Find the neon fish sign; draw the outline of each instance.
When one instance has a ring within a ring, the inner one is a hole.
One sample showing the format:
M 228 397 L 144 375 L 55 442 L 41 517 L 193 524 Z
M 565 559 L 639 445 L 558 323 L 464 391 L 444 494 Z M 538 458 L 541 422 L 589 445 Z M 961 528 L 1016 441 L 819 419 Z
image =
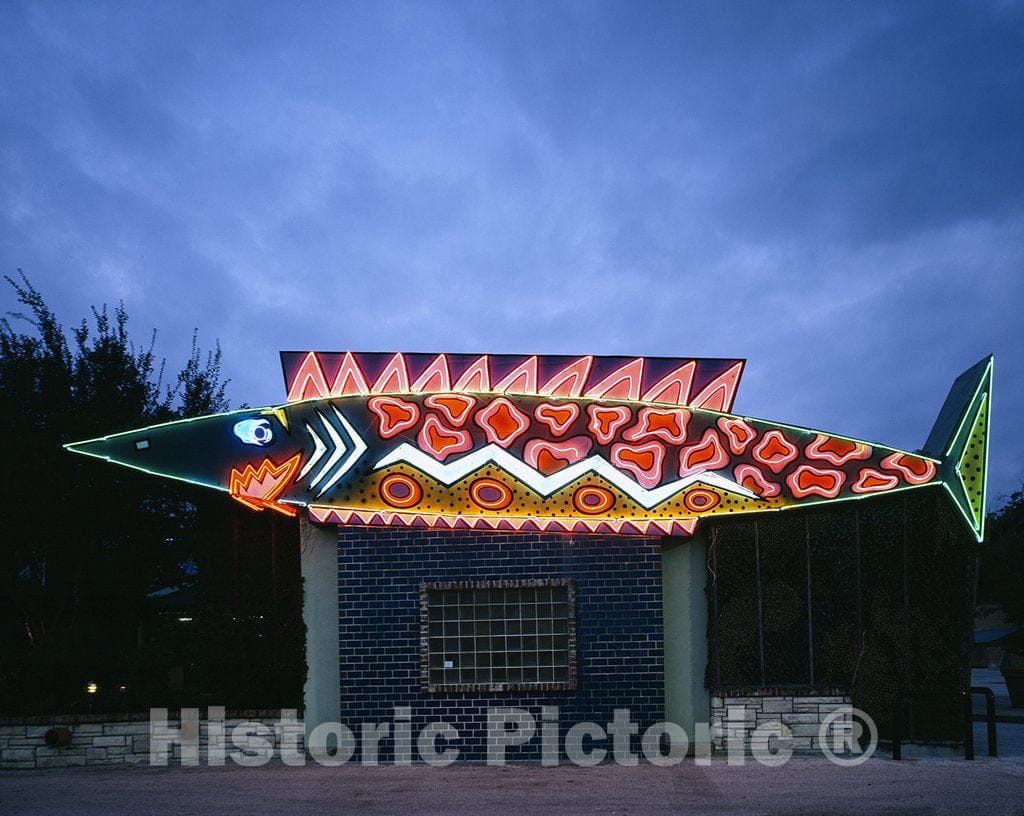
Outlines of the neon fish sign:
M 68 449 L 160 475 L 223 489 L 246 506 L 294 515 L 304 506 L 314 521 L 326 523 L 662 535 L 689 535 L 703 517 L 778 510 L 843 501 L 942 484 L 977 537 L 983 534 L 992 358 L 984 359 L 957 379 L 923 451 L 914 452 L 730 413 L 744 361 L 641 358 L 479 356 L 282 352 L 289 401 L 281 405 L 185 420 L 67 445 Z

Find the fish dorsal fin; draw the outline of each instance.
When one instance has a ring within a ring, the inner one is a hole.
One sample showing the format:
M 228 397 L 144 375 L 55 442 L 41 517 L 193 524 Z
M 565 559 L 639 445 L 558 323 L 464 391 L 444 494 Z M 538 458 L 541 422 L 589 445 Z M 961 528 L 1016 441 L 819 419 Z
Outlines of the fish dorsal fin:
M 281 351 L 288 403 L 312 399 L 361 395 L 458 392 L 548 396 L 555 399 L 625 400 L 708 408 L 730 412 L 744 361 L 732 359 L 545 355 L 486 355 L 355 352 Z

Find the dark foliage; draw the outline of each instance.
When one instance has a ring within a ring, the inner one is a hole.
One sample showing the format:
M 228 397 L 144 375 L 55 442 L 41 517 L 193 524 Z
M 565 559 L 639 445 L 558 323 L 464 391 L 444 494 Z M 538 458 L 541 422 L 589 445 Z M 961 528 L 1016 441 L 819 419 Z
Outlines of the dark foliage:
M 884 739 L 890 734 L 893 703 L 900 692 L 926 692 L 944 695 L 941 700 L 916 703 L 910 719 L 910 737 L 921 740 L 959 740 L 963 729 L 954 695 L 966 687 L 976 546 L 941 490 L 925 489 L 893 497 L 880 497 L 845 508 L 821 510 L 715 525 L 709 562 L 709 634 L 711 649 L 705 682 L 717 693 L 741 695 L 775 689 L 797 694 L 844 692 L 874 718 Z
M 155 331 L 145 346 L 137 347 L 129 337 L 125 306 L 93 308 L 90 316 L 68 333 L 24 274 L 17 280 L 5 277 L 24 311 L 0 318 L 0 415 L 3 419 L 0 524 L 0 710 L 6 714 L 78 710 L 88 704 L 82 690 L 87 682 L 97 682 L 102 692 L 90 701 L 94 707 L 120 710 L 189 702 L 178 697 L 198 692 L 194 680 L 205 657 L 196 644 L 204 630 L 221 622 L 202 618 L 186 607 L 161 606 L 149 594 L 164 587 L 178 587 L 177 597 L 191 597 L 195 606 L 206 593 L 194 574 L 212 570 L 225 551 L 224 540 L 215 540 L 202 531 L 221 530 L 234 510 L 224 498 L 179 482 L 166 481 L 63 451 L 64 443 L 227 408 L 219 347 L 204 355 L 194 334 L 191 355 L 181 370 L 166 382 L 163 362 L 154 355 Z M 296 704 L 294 692 L 285 700 L 263 699 L 275 695 L 266 688 L 231 698 L 232 688 L 221 688 L 227 706 Z M 282 579 L 293 595 L 298 581 L 297 557 Z M 249 660 L 276 661 L 259 649 L 249 653 Z M 289 662 L 301 690 L 301 663 Z M 286 617 L 296 620 L 298 606 L 289 604 Z M 188 629 L 177 618 L 193 618 Z M 242 560 L 243 575 L 250 566 Z
M 1019 490 L 1013 493 L 999 510 L 989 516 L 989 526 L 985 544 L 981 549 L 977 598 L 979 605 L 993 605 L 1001 608 L 1009 623 L 1024 630 L 1024 486 Z M 1013 662 L 1024 664 L 1024 633 L 1020 633 L 1005 644 L 1013 653 Z

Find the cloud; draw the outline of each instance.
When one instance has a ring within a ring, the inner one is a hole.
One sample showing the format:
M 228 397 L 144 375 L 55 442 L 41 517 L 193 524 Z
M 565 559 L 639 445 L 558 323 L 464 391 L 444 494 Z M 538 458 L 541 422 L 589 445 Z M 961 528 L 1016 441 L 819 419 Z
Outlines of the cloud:
M 750 361 L 737 406 L 753 414 L 912 447 L 921 444 L 954 376 L 990 350 L 997 353 L 992 472 L 996 495 L 1020 484 L 1023 449 L 1009 419 L 1024 410 L 1020 322 L 1024 234 L 1024 15 L 1019 4 L 820 3 L 683 5 L 586 2 L 491 4 L 217 4 L 197 10 L 174 4 L 5 4 L 0 21 L 0 266 L 25 269 L 70 324 L 92 303 L 124 299 L 137 332 L 160 328 L 159 347 L 173 362 L 185 358 L 194 326 L 208 345 L 221 338 L 234 402 L 269 403 L 282 397 L 275 351 L 283 347 L 744 356 Z

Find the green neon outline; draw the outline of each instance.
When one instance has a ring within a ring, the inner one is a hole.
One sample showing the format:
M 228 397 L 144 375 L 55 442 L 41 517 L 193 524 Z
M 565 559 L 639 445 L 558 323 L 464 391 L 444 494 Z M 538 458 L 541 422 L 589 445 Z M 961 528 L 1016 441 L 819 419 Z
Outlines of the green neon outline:
M 962 417 L 956 433 L 951 437 L 951 441 L 944 455 L 947 457 L 951 454 L 968 419 L 974 416 L 971 410 L 983 386 L 988 382 L 990 384 L 993 368 L 994 358 L 990 357 L 984 373 L 979 379 L 975 391 L 967 405 L 967 409 Z M 987 434 L 988 428 L 985 429 Z
M 803 509 L 812 506 L 842 504 L 854 501 L 876 499 L 896 493 L 912 490 L 942 486 L 948 490 L 948 486 L 940 480 L 934 480 L 927 483 L 916 485 L 908 485 L 874 493 L 810 501 L 796 500 L 800 503 L 793 503 L 780 506 L 743 511 L 738 512 L 743 515 L 752 515 Z M 699 525 L 706 520 L 711 520 L 717 517 L 731 515 L 726 512 L 711 512 L 695 517 Z
M 928 482 L 916 485 L 907 485 L 876 492 L 828 499 L 824 498 L 807 501 L 797 498 L 794 503 L 790 503 L 776 508 L 767 508 L 765 512 L 799 509 L 826 504 L 837 504 L 845 502 L 877 498 L 900 492 L 936 486 L 942 484 L 941 480 L 936 479 Z M 749 511 L 753 513 L 762 511 Z
M 189 417 L 155 424 L 136 429 L 132 429 L 107 435 L 100 437 L 63 444 L 62 447 L 77 453 L 84 453 L 75 449 L 76 446 L 105 441 L 134 434 L 140 434 L 144 432 L 176 425 L 202 421 L 220 417 L 224 417 L 247 413 L 254 413 L 286 407 L 296 403 L 286 404 L 279 406 L 275 406 L 234 409 L 229 411 L 215 413 L 198 417 Z
M 394 396 L 421 397 L 432 392 L 401 391 L 377 393 L 311 397 L 303 400 L 229 411 L 171 421 L 63 445 L 65 449 L 124 466 L 150 475 L 229 492 L 228 488 L 199 480 L 162 473 L 105 456 L 78 450 L 77 446 L 106 441 L 171 426 L 216 418 L 288 409 L 306 404 L 354 399 L 366 400 L 375 396 Z M 885 444 L 824 430 L 700 407 L 653 401 L 618 399 L 605 401 L 584 397 L 566 397 L 513 392 L 465 391 L 467 395 L 493 398 L 507 395 L 544 398 L 549 400 L 582 404 L 609 403 L 640 407 L 652 406 L 684 409 L 693 414 L 702 414 L 717 418 L 725 417 L 806 434 L 819 434 L 894 453 L 907 455 L 942 466 L 945 461 L 922 453 L 895 448 Z M 982 515 L 982 532 L 964 511 L 940 471 L 935 479 L 923 484 L 899 487 L 873 493 L 808 501 L 803 499 L 782 506 L 741 511 L 745 514 L 767 513 L 867 499 L 941 484 L 949 494 L 980 542 L 983 537 L 984 511 Z M 985 480 L 983 491 L 983 508 L 987 506 L 987 480 L 989 456 L 988 436 L 991 423 L 990 411 L 986 420 Z M 986 379 L 991 377 L 994 362 L 991 357 L 972 398 L 972 405 Z M 960 424 L 947 453 L 951 451 L 967 420 L 969 410 Z M 279 502 L 307 508 L 313 505 L 293 499 L 280 499 Z M 712 512 L 698 517 L 698 521 L 724 514 Z
M 86 444 L 84 441 L 77 443 L 69 443 L 61 446 L 73 452 L 87 456 L 145 473 L 152 476 L 184 482 L 190 484 L 212 488 L 224 492 L 229 492 L 228 488 L 199 480 L 151 470 L 144 467 L 99 454 L 83 450 L 76 450 L 73 445 Z M 87 441 L 90 443 L 104 441 L 112 437 L 103 437 Z M 123 436 L 134 432 L 127 432 L 123 434 L 117 434 L 111 436 Z
M 980 543 L 984 538 L 987 517 L 987 505 L 990 445 L 990 433 L 993 401 L 992 396 L 992 385 L 994 374 L 994 357 L 990 357 L 988 369 L 988 388 L 986 392 L 987 405 L 986 412 L 985 445 L 985 452 L 983 482 L 982 515 L 981 528 L 976 534 Z
M 129 468 L 155 477 L 175 480 L 189 484 L 211 488 L 226 493 L 230 493 L 228 487 L 200 480 L 152 470 L 145 467 L 100 454 L 79 449 L 80 446 L 103 442 L 130 436 L 138 436 L 154 430 L 211 419 L 264 411 L 269 409 L 265 408 L 247 408 L 223 412 L 219 412 L 199 417 L 192 417 L 159 423 L 141 428 L 76 442 L 63 444 L 62 448 L 71 452 Z M 309 506 L 293 500 L 280 500 L 280 503 L 294 504 L 298 506 Z M 288 404 L 274 407 L 286 408 Z
M 940 482 L 949 495 L 952 502 L 970 528 L 976 540 L 980 543 L 984 537 L 983 530 L 979 530 L 975 524 L 974 520 L 964 511 L 959 498 L 954 493 L 952 489 L 945 481 Z
M 954 504 L 964 518 L 979 543 L 983 541 L 987 514 L 988 471 L 990 450 L 989 439 L 991 420 L 991 411 L 992 401 L 991 397 L 992 379 L 994 371 L 994 357 L 990 355 L 984 372 L 981 376 L 957 430 L 953 435 L 945 454 L 947 458 L 959 442 L 959 438 L 967 422 L 971 419 L 976 419 L 978 410 L 970 410 L 975 407 L 975 403 L 984 385 L 988 386 L 984 393 L 988 403 L 985 433 L 985 454 L 982 509 L 980 526 L 973 517 L 973 512 L 969 515 L 961 504 L 961 500 L 947 483 L 945 478 L 940 479 Z M 959 471 L 959 463 L 953 463 L 953 470 L 962 486 L 963 481 Z
M 971 425 L 970 432 L 964 439 L 965 445 L 958 460 L 955 464 L 953 469 L 963 489 L 971 515 L 973 529 L 977 530 L 984 526 L 981 517 L 985 512 L 984 501 L 985 497 L 984 492 L 987 482 L 988 421 L 987 407 L 990 403 L 987 391 L 979 394 L 979 401 L 976 409 L 973 413 L 974 421 Z M 982 502 L 980 515 L 976 516 L 974 512 L 975 508 L 971 499 L 971 490 L 966 483 L 962 470 L 962 466 L 967 454 L 967 444 L 976 430 L 978 417 L 982 410 L 986 412 L 984 435 L 984 441 L 986 452 L 985 470 L 982 475 Z
M 752 515 L 803 509 L 814 506 L 839 504 L 868 499 L 878 499 L 895 493 L 926 488 L 935 488 L 940 486 L 949 491 L 949 486 L 940 480 L 934 480 L 927 483 L 916 485 L 908 485 L 879 492 L 832 499 L 822 499 L 806 502 L 798 499 L 799 503 L 739 512 L 744 515 Z M 729 515 L 728 513 L 716 513 L 712 511 L 705 515 L 698 516 L 698 526 L 703 522 L 717 517 Z
M 229 488 L 195 479 L 155 471 L 106 456 L 81 450 L 74 450 L 74 445 L 87 444 L 84 442 L 70 443 L 61 446 L 73 452 L 125 467 L 153 476 L 164 479 L 170 479 L 193 485 L 210 488 L 230 494 Z M 299 507 L 308 507 L 308 504 L 296 499 L 276 499 L 277 503 L 293 505 Z M 223 416 L 233 413 L 240 413 L 241 411 L 207 415 L 209 417 Z M 87 441 L 91 442 L 104 441 L 112 437 L 104 437 Z M 135 432 L 125 432 L 110 436 L 124 436 Z M 172 422 L 150 427 L 161 427 L 167 425 L 176 424 Z M 200 417 L 179 421 L 184 422 L 208 417 Z M 147 428 L 139 430 L 150 430 Z
M 738 417 L 742 419 L 776 426 L 793 430 L 825 435 L 830 437 L 842 439 L 846 441 L 867 445 L 876 449 L 883 449 L 891 453 L 897 453 L 932 462 L 937 465 L 942 464 L 942 460 L 931 457 L 923 453 L 895 448 L 885 444 L 861 439 L 817 429 L 804 428 L 784 423 L 749 417 Z

